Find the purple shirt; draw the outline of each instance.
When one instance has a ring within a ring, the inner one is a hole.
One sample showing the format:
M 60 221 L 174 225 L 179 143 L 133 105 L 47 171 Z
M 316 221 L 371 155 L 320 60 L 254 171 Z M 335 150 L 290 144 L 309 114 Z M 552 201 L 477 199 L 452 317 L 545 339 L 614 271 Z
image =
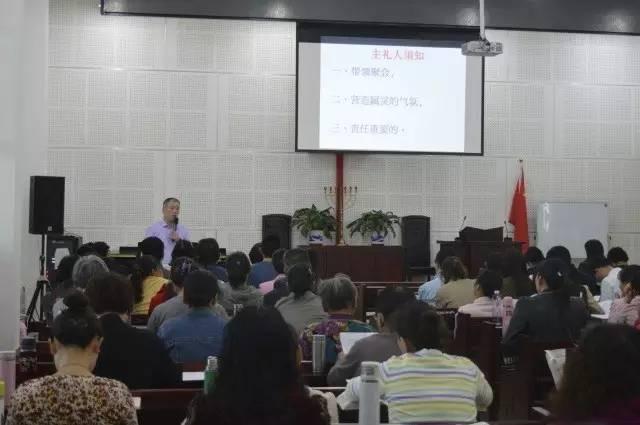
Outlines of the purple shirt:
M 173 228 L 173 224 L 168 224 L 163 220 L 159 220 L 147 228 L 145 233 L 145 237 L 149 237 L 153 236 L 161 239 L 164 245 L 164 251 L 163 264 L 170 264 L 173 250 L 175 246 L 175 242 L 170 237 Z M 184 240 L 189 240 L 190 237 L 188 229 L 182 224 L 178 224 L 177 228 L 177 232 L 180 238 Z

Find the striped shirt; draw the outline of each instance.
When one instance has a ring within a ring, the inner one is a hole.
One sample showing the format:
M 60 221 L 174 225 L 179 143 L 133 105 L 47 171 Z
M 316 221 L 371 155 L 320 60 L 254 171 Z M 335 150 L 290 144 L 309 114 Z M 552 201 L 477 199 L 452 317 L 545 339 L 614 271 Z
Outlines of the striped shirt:
M 392 358 L 380 365 L 381 398 L 388 405 L 389 423 L 426 422 L 472 422 L 476 420 L 477 409 L 486 409 L 492 402 L 493 392 L 482 373 L 473 362 L 466 358 L 444 354 L 440 351 L 423 349 L 419 351 Z M 354 401 L 358 398 L 360 381 L 359 377 L 348 381 L 343 400 L 350 398 Z

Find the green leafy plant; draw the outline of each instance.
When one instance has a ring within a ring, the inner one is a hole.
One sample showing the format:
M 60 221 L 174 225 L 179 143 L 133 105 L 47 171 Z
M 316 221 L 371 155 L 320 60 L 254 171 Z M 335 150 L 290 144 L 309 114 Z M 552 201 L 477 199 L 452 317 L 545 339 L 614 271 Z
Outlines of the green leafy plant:
M 299 230 L 304 237 L 308 237 L 309 233 L 314 230 L 322 231 L 325 237 L 330 238 L 332 233 L 336 230 L 337 223 L 336 219 L 332 214 L 333 208 L 329 207 L 320 211 L 313 203 L 311 208 L 303 208 L 295 211 L 292 218 L 292 225 Z
M 399 217 L 391 212 L 384 212 L 381 210 L 371 210 L 371 211 L 363 213 L 360 217 L 347 225 L 348 228 L 352 237 L 355 233 L 359 233 L 364 236 L 370 235 L 376 232 L 386 237 L 390 232 L 395 238 L 396 234 L 394 226 L 399 224 Z

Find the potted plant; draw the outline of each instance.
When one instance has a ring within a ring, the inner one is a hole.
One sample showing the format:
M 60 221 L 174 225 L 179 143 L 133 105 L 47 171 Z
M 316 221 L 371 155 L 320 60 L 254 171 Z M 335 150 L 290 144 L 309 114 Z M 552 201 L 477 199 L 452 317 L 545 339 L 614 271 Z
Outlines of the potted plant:
M 394 237 L 396 236 L 394 226 L 399 224 L 399 217 L 391 212 L 384 212 L 381 210 L 371 210 L 371 211 L 363 213 L 360 217 L 347 225 L 347 227 L 350 231 L 352 237 L 355 233 L 359 233 L 363 236 L 371 236 L 371 245 L 382 245 L 387 235 L 391 232 Z
M 324 238 L 331 239 L 331 233 L 336 230 L 337 223 L 336 219 L 332 214 L 332 208 L 330 207 L 320 211 L 314 204 L 309 208 L 303 208 L 295 211 L 292 218 L 292 225 L 301 232 L 304 237 L 307 237 L 310 244 L 323 244 Z

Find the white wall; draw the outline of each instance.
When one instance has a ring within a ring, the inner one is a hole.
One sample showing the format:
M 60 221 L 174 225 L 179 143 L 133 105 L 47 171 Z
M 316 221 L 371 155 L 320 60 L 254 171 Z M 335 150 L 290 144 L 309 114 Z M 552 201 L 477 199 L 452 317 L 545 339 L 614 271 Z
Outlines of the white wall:
M 260 236 L 260 215 L 267 213 L 290 213 L 313 202 L 326 206 L 322 188 L 334 182 L 334 156 L 294 154 L 295 84 L 295 25 L 291 23 L 100 16 L 92 0 L 52 0 L 50 8 L 49 97 L 49 173 L 68 176 L 66 226 L 89 240 L 106 240 L 113 246 L 134 244 L 142 237 L 144 227 L 159 215 L 162 198 L 177 195 L 183 202 L 182 221 L 193 229 L 193 237 L 214 236 L 227 248 L 247 250 Z M 501 226 L 508 214 L 519 158 L 524 158 L 528 185 L 531 229 L 535 229 L 534 207 L 539 200 L 605 200 L 611 202 L 613 242 L 629 250 L 633 258 L 640 260 L 640 230 L 640 218 L 634 213 L 640 203 L 637 139 L 640 135 L 640 61 L 635 60 L 640 41 L 633 37 L 502 32 L 492 31 L 490 37 L 505 42 L 505 55 L 486 62 L 485 158 L 374 155 L 345 157 L 346 183 L 359 186 L 359 195 L 347 219 L 369 208 L 390 209 L 400 215 L 424 213 L 432 217 L 432 243 L 454 237 L 465 214 L 468 226 Z
M 47 123 L 46 96 L 48 17 L 48 2 L 44 0 L 8 0 L 3 3 L 3 12 L 0 16 L 0 57 L 5 59 L 0 69 L 0 154 L 0 198 L 4 201 L 0 213 L 0 267 L 2 278 L 0 286 L 0 350 L 14 349 L 17 345 L 19 302 L 19 289 L 21 285 L 32 286 L 38 275 L 39 244 L 37 237 L 27 234 L 28 220 L 29 175 L 46 173 Z

